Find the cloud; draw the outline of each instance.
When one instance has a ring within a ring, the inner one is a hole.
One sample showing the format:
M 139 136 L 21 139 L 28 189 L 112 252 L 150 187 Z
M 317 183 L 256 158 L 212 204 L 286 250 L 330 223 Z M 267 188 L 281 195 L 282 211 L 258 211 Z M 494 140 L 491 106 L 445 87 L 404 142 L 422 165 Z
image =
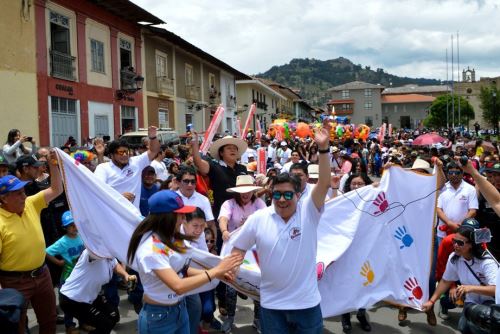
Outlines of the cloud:
M 375 68 L 382 68 L 388 73 L 404 76 L 446 79 L 445 53 L 447 48 L 451 62 L 451 36 L 460 33 L 460 67 L 476 68 L 477 76 L 500 76 L 500 27 L 497 23 L 500 12 L 498 0 L 369 0 L 361 1 L 339 0 L 289 0 L 284 2 L 275 0 L 236 1 L 222 0 L 217 1 L 201 0 L 192 1 L 152 0 L 131 0 L 167 22 L 166 28 L 239 70 L 249 74 L 264 72 L 273 66 L 287 63 L 294 58 L 315 58 L 326 60 L 342 56 L 356 63 Z M 453 53 L 456 59 L 456 43 Z

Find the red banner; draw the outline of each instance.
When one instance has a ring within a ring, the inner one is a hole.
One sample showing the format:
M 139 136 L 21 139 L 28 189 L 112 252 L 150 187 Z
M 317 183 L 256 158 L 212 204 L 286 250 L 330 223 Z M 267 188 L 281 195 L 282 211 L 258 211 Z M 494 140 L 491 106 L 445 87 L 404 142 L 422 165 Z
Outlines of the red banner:
M 200 151 L 204 154 L 206 154 L 211 144 L 215 134 L 221 122 L 224 115 L 224 108 L 220 105 L 219 105 L 212 119 L 206 132 L 205 133 L 203 143 L 201 144 Z
M 250 107 L 249 112 L 248 110 L 248 115 L 247 119 L 245 123 L 245 126 L 242 133 L 241 134 L 241 139 L 245 140 L 246 138 L 247 133 L 249 129 L 251 120 L 252 120 L 256 110 L 256 106 L 254 102 Z
M 257 150 L 257 174 L 266 174 L 267 158 L 267 156 L 265 148 L 260 148 L 258 149 Z

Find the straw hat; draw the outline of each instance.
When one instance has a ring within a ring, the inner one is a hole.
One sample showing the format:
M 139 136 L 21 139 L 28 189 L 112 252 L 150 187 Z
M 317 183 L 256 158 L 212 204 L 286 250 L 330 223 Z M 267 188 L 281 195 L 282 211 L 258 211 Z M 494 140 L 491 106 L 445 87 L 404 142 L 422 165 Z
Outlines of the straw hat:
M 255 186 L 255 182 L 252 176 L 248 175 L 238 175 L 236 181 L 236 187 L 230 188 L 227 189 L 227 193 L 228 192 L 247 193 L 253 191 L 260 190 L 263 188 L 259 186 Z
M 422 159 L 417 158 L 414 162 L 411 168 L 408 169 L 413 170 L 422 169 L 432 174 L 433 170 L 428 162 Z
M 226 136 L 221 139 L 216 140 L 211 146 L 210 145 L 209 151 L 212 157 L 216 159 L 220 159 L 218 152 L 221 147 L 227 145 L 235 145 L 238 149 L 238 158 L 240 158 L 242 154 L 242 153 L 246 151 L 248 146 L 246 142 L 244 140 L 230 136 Z

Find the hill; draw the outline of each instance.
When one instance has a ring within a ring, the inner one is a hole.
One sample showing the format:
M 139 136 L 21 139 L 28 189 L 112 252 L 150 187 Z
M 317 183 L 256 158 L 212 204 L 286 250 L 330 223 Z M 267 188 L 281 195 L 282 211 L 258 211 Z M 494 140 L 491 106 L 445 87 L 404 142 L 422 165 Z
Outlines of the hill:
M 300 91 L 300 95 L 309 102 L 312 106 L 324 106 L 328 98 L 326 95 L 326 90 L 335 86 L 353 81 L 362 81 L 374 84 L 380 84 L 387 87 L 399 87 L 407 84 L 430 85 L 436 85 L 441 84 L 439 80 L 432 79 L 401 77 L 389 74 L 380 68 L 373 70 L 368 66 L 363 67 L 359 64 L 356 65 L 346 58 L 341 57 L 325 61 L 314 59 L 292 59 L 289 64 L 273 67 L 267 71 L 256 75 L 256 77 L 268 79 Z

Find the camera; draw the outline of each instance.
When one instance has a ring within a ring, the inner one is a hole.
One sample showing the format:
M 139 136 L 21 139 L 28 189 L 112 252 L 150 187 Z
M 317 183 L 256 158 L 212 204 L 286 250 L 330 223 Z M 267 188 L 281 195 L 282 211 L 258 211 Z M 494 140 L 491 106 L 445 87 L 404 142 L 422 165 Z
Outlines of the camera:
M 500 333 L 500 304 L 492 305 L 470 304 L 465 307 L 464 312 L 465 318 L 470 322 L 479 327 L 483 330 L 491 334 L 496 333 Z
M 29 136 L 28 138 L 27 136 L 27 141 L 30 142 L 33 140 L 33 137 Z
M 463 154 L 460 158 L 460 160 L 459 160 L 461 165 L 464 166 L 466 166 L 469 159 L 468 160 L 468 156 L 464 155 Z

